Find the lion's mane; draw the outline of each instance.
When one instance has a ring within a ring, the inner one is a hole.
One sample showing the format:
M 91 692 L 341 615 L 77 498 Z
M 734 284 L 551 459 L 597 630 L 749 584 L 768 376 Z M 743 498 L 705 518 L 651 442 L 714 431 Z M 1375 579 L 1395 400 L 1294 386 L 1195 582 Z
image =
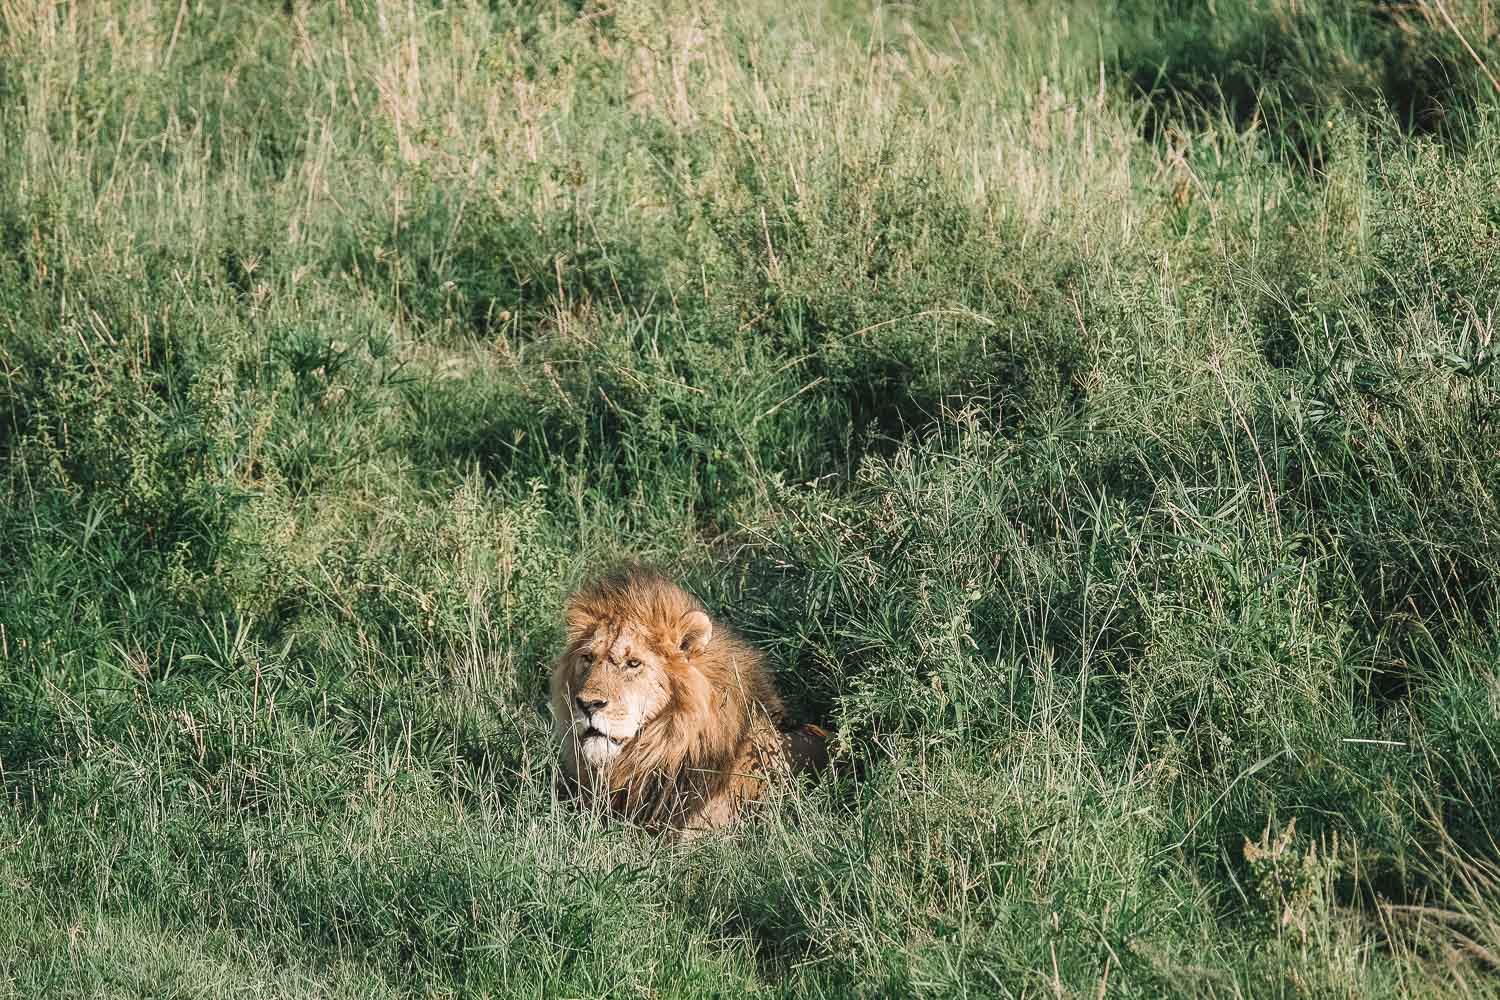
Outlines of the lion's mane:
M 713 622 L 710 642 L 690 654 L 683 649 L 686 625 L 695 614 L 707 615 L 700 603 L 678 586 L 652 571 L 635 568 L 616 572 L 585 584 L 566 603 L 567 647 L 551 674 L 555 711 L 566 712 L 572 697 L 569 658 L 601 627 L 631 623 L 645 635 L 664 664 L 670 696 L 667 706 L 643 726 L 602 773 L 568 774 L 582 792 L 602 778 L 611 809 L 652 828 L 718 824 L 732 815 L 741 800 L 758 796 L 767 767 L 773 766 L 781 748 L 777 727 L 784 715 L 783 705 L 761 655 L 727 627 Z M 580 762 L 579 772 L 592 771 Z

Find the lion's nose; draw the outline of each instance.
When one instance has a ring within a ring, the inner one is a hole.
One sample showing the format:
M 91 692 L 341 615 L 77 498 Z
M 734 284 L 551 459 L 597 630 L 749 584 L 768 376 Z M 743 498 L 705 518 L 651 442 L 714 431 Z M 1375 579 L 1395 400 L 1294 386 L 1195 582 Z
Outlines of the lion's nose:
M 609 703 L 605 700 L 599 699 L 588 700 L 581 696 L 577 696 L 575 701 L 581 711 L 587 715 L 591 715 L 595 712 L 604 708 Z

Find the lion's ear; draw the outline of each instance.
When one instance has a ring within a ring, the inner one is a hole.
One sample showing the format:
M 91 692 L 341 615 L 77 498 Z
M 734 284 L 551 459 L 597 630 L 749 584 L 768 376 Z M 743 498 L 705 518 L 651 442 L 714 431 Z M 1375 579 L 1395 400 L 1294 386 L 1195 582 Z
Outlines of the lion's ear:
M 682 620 L 683 633 L 680 642 L 680 647 L 683 652 L 691 655 L 702 651 L 708 644 L 712 636 L 713 626 L 708 616 L 701 611 L 691 611 Z

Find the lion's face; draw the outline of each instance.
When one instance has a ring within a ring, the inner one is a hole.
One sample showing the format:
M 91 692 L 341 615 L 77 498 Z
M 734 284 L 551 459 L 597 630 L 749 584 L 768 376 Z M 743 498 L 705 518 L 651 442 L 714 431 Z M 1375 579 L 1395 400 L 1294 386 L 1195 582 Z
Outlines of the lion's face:
M 785 712 L 762 656 L 729 629 L 717 630 L 701 604 L 683 589 L 651 571 L 637 568 L 594 579 L 570 596 L 564 607 L 566 641 L 550 672 L 549 693 L 559 751 L 559 788 L 646 825 L 696 829 L 723 824 L 734 816 L 741 800 L 758 795 L 768 758 L 778 753 L 776 724 Z
M 619 755 L 623 746 L 638 735 L 645 726 L 668 708 L 672 697 L 665 660 L 650 644 L 641 628 L 629 623 L 613 628 L 601 624 L 569 649 L 565 656 L 568 703 L 567 708 L 571 715 L 571 730 L 582 758 L 595 769 L 603 770 Z

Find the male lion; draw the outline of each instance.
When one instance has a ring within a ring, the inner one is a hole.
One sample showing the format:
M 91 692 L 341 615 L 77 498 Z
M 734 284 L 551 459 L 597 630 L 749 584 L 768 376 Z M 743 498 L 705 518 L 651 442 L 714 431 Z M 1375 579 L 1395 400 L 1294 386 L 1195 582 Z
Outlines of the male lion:
M 742 803 L 759 797 L 770 775 L 827 763 L 827 732 L 814 726 L 783 730 L 784 706 L 760 654 L 729 629 L 714 624 L 699 603 L 681 588 L 651 571 L 631 568 L 586 584 L 566 602 L 567 643 L 551 675 L 551 700 L 566 786 L 588 800 L 601 795 L 611 810 L 645 826 L 693 834 L 734 820 Z

